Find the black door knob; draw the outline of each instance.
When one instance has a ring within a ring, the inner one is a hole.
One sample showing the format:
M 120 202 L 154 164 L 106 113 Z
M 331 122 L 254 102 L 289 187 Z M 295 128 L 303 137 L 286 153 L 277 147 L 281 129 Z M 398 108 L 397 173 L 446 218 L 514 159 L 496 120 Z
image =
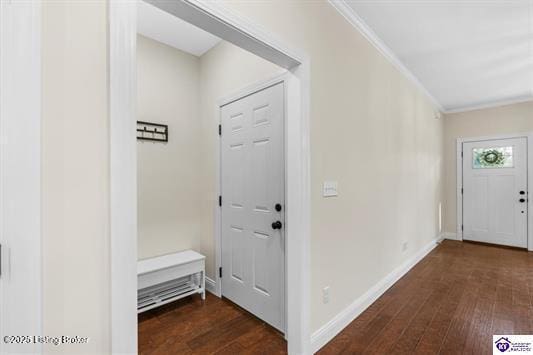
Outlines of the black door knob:
M 520 193 L 519 191 L 520 195 L 524 195 L 525 193 L 525 191 L 520 191 Z
M 274 222 L 272 224 L 272 228 L 275 229 L 281 229 L 282 227 L 282 223 L 279 221 Z
M 525 201 L 525 199 L 524 198 L 520 198 L 519 201 L 519 202 L 524 203 Z
M 281 203 L 280 205 L 279 203 L 275 205 L 275 210 L 278 212 L 280 212 L 282 209 Z

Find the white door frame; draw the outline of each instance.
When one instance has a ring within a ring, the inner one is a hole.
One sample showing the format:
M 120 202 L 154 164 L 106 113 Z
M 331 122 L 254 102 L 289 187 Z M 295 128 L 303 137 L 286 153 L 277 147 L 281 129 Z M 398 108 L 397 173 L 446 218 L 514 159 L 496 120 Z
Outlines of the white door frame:
M 299 83 L 292 82 L 290 73 L 285 72 L 274 77 L 245 87 L 218 100 L 215 108 L 216 112 L 217 124 L 221 124 L 221 118 L 220 111 L 223 106 L 259 91 L 280 83 L 284 83 L 284 133 L 289 129 L 288 120 L 288 102 L 297 99 L 297 97 L 291 97 L 291 92 L 290 87 Z M 221 209 L 218 203 L 215 207 L 215 232 L 216 270 L 222 267 L 221 228 Z M 216 138 L 219 144 L 215 144 L 216 168 L 216 191 L 217 195 L 221 195 L 221 144 L 220 136 L 217 131 Z M 287 330 L 287 310 L 288 298 L 287 267 L 289 260 L 287 252 L 285 252 L 285 261 L 284 276 L 285 280 L 284 285 L 284 308 L 283 312 L 284 316 L 284 329 Z M 289 142 L 288 134 L 284 134 L 284 167 L 285 197 L 289 193 L 287 185 L 288 175 L 288 151 L 287 149 Z M 216 295 L 222 297 L 222 280 L 216 271 Z M 287 232 L 290 225 L 289 219 L 286 212 L 284 225 L 285 235 L 285 251 L 288 249 L 288 243 Z M 284 207 L 287 211 L 289 206 L 286 198 Z M 285 334 L 287 339 L 287 331 Z
M 456 178 L 456 194 L 457 222 L 456 231 L 457 239 L 463 241 L 463 233 L 462 229 L 463 223 L 463 196 L 462 192 L 463 182 L 463 168 L 462 153 L 463 143 L 491 140 L 497 140 L 517 138 L 526 138 L 527 142 L 527 153 L 528 157 L 527 161 L 528 201 L 528 214 L 527 243 L 529 251 L 533 251 L 533 132 L 526 132 L 528 133 L 508 134 L 476 137 L 460 138 L 456 138 L 456 169 L 457 173 Z
M 0 353 L 41 353 L 41 344 L 9 344 L 4 342 L 4 336 L 15 335 L 42 336 L 42 264 L 41 241 L 41 5 L 40 1 L 0 1 L 0 239 L 1 247 L 0 306 Z
M 309 87 L 310 65 L 308 57 L 305 53 L 282 42 L 253 22 L 229 10 L 219 3 L 196 0 L 173 1 L 163 0 L 148 0 L 152 4 L 259 56 L 287 69 L 288 97 L 287 106 L 286 187 L 286 218 L 291 223 L 286 225 L 287 255 L 286 275 L 287 283 L 292 286 L 287 289 L 287 328 L 288 350 L 290 354 L 309 354 L 310 350 L 310 158 L 309 135 Z M 136 173 L 136 131 L 135 116 L 136 94 L 135 80 L 136 74 L 136 3 L 128 0 L 109 0 L 109 9 L 110 144 L 111 198 L 111 344 L 113 353 L 133 353 L 137 352 L 136 271 L 137 258 Z

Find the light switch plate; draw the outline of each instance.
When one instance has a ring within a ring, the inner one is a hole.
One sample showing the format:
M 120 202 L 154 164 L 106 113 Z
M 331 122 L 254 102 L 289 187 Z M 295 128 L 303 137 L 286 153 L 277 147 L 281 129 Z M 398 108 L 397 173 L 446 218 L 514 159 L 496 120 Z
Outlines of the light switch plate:
M 323 197 L 329 197 L 338 196 L 338 185 L 337 181 L 325 181 L 323 184 Z

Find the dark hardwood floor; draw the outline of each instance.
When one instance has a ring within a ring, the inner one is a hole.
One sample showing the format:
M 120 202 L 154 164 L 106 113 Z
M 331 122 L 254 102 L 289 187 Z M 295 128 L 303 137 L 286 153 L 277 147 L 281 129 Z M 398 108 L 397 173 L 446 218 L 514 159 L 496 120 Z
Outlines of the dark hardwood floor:
M 145 354 L 276 354 L 286 354 L 286 342 L 281 333 L 226 299 L 221 299 L 207 292 L 206 302 L 202 302 L 199 296 L 194 296 L 145 312 L 139 316 L 139 354 Z
M 492 334 L 533 334 L 533 254 L 526 251 L 451 241 L 444 241 L 321 350 L 318 354 L 492 354 Z M 142 354 L 286 354 L 286 343 L 281 335 L 268 325 L 228 301 L 209 294 L 204 305 L 199 297 L 188 298 L 142 314 L 139 318 L 139 350 Z
M 321 350 L 320 354 L 492 354 L 492 334 L 533 334 L 533 253 L 505 248 L 452 241 L 444 241 Z

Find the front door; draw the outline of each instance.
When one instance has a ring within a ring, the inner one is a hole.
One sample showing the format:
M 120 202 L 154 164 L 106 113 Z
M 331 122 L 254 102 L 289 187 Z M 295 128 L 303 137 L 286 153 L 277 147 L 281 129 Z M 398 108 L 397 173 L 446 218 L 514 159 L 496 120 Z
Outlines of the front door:
M 527 176 L 527 138 L 515 138 L 511 139 L 489 140 L 463 143 L 463 239 L 468 240 L 526 248 L 527 244 L 528 197 Z
M 256 92 L 221 107 L 221 181 L 222 201 L 221 230 L 222 271 L 222 294 L 229 299 L 281 331 L 284 331 L 284 234 L 284 209 L 284 83 L 280 83 Z

